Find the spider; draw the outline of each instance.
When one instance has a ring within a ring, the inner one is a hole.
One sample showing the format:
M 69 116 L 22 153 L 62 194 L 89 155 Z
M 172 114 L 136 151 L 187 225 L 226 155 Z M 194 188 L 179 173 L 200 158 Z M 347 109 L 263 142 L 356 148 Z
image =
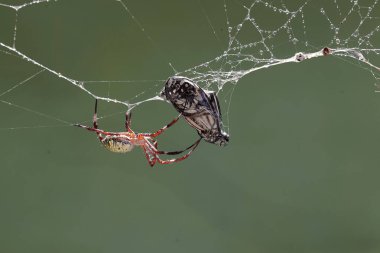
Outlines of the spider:
M 229 135 L 222 130 L 222 120 L 219 103 L 216 93 L 211 91 L 205 91 L 191 80 L 185 77 L 177 76 L 173 76 L 166 81 L 164 90 L 160 94 L 164 99 L 168 100 L 193 128 L 197 130 L 198 134 L 208 142 L 221 146 L 225 146 L 229 141 Z
M 163 164 L 169 164 L 183 160 L 189 157 L 192 152 L 198 145 L 201 140 L 201 138 L 185 149 L 180 151 L 161 151 L 157 149 L 157 141 L 153 140 L 178 121 L 180 115 L 171 122 L 154 133 L 136 133 L 130 129 L 131 121 L 131 114 L 127 112 L 125 124 L 126 132 L 108 132 L 98 128 L 97 119 L 97 99 L 95 102 L 95 112 L 93 116 L 93 127 L 90 127 L 79 124 L 73 124 L 76 126 L 95 132 L 103 146 L 111 152 L 122 153 L 126 153 L 132 151 L 135 146 L 140 146 L 143 150 L 150 166 L 154 166 L 156 162 Z M 168 160 L 163 160 L 158 156 L 162 154 L 169 155 L 177 155 L 186 151 L 189 150 L 188 153 L 180 157 Z

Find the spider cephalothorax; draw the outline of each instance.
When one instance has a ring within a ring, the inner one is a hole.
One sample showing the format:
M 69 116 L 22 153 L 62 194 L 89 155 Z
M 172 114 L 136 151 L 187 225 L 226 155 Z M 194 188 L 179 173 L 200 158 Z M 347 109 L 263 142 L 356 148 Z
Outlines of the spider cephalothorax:
M 125 124 L 126 132 L 108 132 L 98 128 L 97 119 L 97 101 L 96 99 L 95 108 L 95 112 L 93 116 L 93 127 L 84 126 L 79 124 L 74 125 L 95 132 L 103 146 L 110 151 L 118 153 L 126 153 L 131 151 L 136 145 L 142 148 L 149 163 L 152 167 L 157 162 L 163 164 L 168 164 L 181 161 L 187 158 L 198 145 L 201 139 L 199 139 L 186 149 L 179 151 L 160 151 L 157 147 L 157 142 L 155 139 L 167 129 L 178 121 L 179 116 L 167 125 L 160 129 L 154 133 L 136 133 L 130 128 L 131 120 L 131 115 L 127 112 Z M 181 157 L 167 160 L 162 160 L 158 155 L 177 155 L 186 151 L 189 152 Z
M 208 142 L 223 146 L 227 144 L 229 140 L 229 135 L 222 130 L 222 121 L 219 102 L 215 92 L 206 91 L 201 88 L 191 80 L 185 77 L 177 76 L 173 76 L 166 81 L 164 90 L 161 92 L 161 96 L 172 103 L 176 110 L 181 113 L 188 123 L 197 130 L 198 134 Z

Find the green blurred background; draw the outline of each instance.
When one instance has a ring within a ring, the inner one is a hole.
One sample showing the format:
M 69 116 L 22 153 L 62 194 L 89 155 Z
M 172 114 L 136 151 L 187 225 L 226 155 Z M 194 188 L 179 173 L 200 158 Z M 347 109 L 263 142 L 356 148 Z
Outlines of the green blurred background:
M 230 145 L 222 148 L 203 142 L 188 160 L 170 165 L 150 167 L 139 147 L 125 156 L 111 153 L 102 148 L 94 134 L 13 106 L 0 103 L 0 158 L 0 252 L 312 252 L 380 252 L 380 155 L 380 95 L 375 92 L 375 80 L 369 71 L 334 57 L 325 57 L 297 64 L 284 65 L 256 72 L 241 79 L 235 87 L 231 101 L 229 95 L 233 86 L 227 86 L 220 95 L 223 113 L 231 138 Z M 219 56 L 227 47 L 227 33 L 223 1 L 196 1 L 174 0 L 144 1 L 130 0 L 126 3 L 145 31 L 144 33 L 119 2 L 112 0 L 62 0 L 28 7 L 19 11 L 16 48 L 41 63 L 77 80 L 154 80 L 143 82 L 88 84 L 96 94 L 126 100 L 137 101 L 150 97 L 161 88 L 165 79 L 174 74 L 169 61 L 178 72 Z M 93 112 L 94 99 L 73 85 L 45 71 L 0 99 L 73 123 L 90 123 Z M 167 102 L 153 101 L 134 109 L 132 128 L 139 132 L 157 130 L 177 115 Z M 36 73 L 39 68 L 25 61 L 2 53 L 0 57 L 0 93 Z M 196 132 L 182 121 L 160 136 L 159 147 L 165 150 L 179 150 L 196 140 Z M 99 105 L 100 116 L 107 116 L 99 122 L 101 128 L 116 131 L 123 130 L 125 107 L 102 101 Z M 12 45 L 15 10 L 0 7 L 0 42 Z M 242 3 L 232 1 L 227 3 L 230 19 L 244 18 Z M 319 9 L 312 8 L 305 18 L 307 26 L 320 28 Z M 320 46 L 332 34 L 312 33 L 306 34 Z M 294 47 L 278 47 L 284 55 L 290 56 L 297 52 Z M 2 1 L 0 3 L 17 4 L 24 1 Z M 217 37 L 210 28 L 207 18 L 212 22 Z

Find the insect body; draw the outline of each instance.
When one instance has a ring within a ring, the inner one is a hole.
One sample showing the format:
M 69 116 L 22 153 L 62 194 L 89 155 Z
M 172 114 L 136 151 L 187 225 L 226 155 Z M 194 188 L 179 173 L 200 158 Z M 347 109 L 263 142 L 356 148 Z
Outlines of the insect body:
M 172 103 L 172 104 L 178 112 L 182 114 L 185 119 L 191 126 L 197 130 L 198 134 L 208 142 L 221 146 L 225 146 L 229 140 L 229 135 L 222 130 L 222 122 L 219 102 L 215 92 L 205 91 L 191 80 L 185 77 L 177 76 L 173 76 L 166 81 L 164 90 L 162 91 L 161 96 Z
M 142 147 L 142 148 L 149 163 L 152 167 L 157 162 L 163 164 L 168 164 L 181 161 L 187 158 L 198 145 L 201 139 L 201 138 L 184 150 L 167 152 L 168 151 L 161 151 L 157 149 L 157 143 L 154 139 L 164 132 L 168 128 L 177 122 L 179 118 L 179 116 L 167 125 L 160 129 L 154 133 L 136 133 L 130 129 L 131 117 L 129 113 L 126 113 L 126 123 L 125 121 L 126 132 L 109 132 L 99 129 L 97 123 L 97 101 L 96 99 L 95 108 L 95 112 L 93 118 L 93 128 L 78 124 L 74 125 L 95 132 L 103 146 L 110 151 L 118 153 L 126 153 L 132 151 L 135 145 Z M 162 160 L 158 155 L 176 155 L 188 151 L 189 152 L 181 157 L 168 160 Z

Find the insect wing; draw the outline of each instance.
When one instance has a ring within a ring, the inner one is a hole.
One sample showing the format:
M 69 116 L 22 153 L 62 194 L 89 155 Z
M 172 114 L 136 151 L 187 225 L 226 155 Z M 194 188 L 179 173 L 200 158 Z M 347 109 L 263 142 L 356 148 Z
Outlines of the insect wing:
M 197 129 L 199 133 L 203 136 L 204 133 L 209 133 L 215 131 L 219 131 L 219 124 L 218 120 L 219 114 L 219 106 L 217 98 L 213 92 L 209 94 L 192 82 L 187 83 L 192 86 L 193 94 L 187 91 L 187 97 L 190 97 L 192 94 L 192 101 L 187 108 L 185 107 L 181 112 L 185 119 L 193 128 Z
M 178 112 L 185 116 L 190 116 L 197 113 L 205 107 L 209 106 L 207 94 L 193 82 L 185 77 L 175 76 L 168 79 L 165 85 L 165 88 L 162 94 L 168 101 L 170 101 L 175 108 Z
M 215 129 L 219 127 L 213 116 L 208 112 L 210 111 L 203 111 L 205 112 L 201 112 L 194 115 L 185 117 L 185 120 L 203 136 L 203 134 L 201 133 L 212 132 L 214 128 Z
M 195 86 L 196 89 L 194 91 L 190 96 L 190 94 L 186 94 L 182 96 L 184 101 L 183 102 L 183 106 L 181 107 L 179 112 L 184 116 L 192 116 L 197 114 L 201 112 L 210 111 L 210 107 L 211 107 L 210 103 L 209 103 L 207 94 L 201 89 L 199 87 Z
M 213 142 L 217 140 L 222 133 L 221 128 L 221 115 L 219 102 L 215 92 L 209 92 L 204 90 L 189 79 L 184 77 L 175 76 L 168 79 L 165 85 L 165 88 L 162 94 L 168 101 L 170 101 L 177 111 L 182 114 L 186 121 L 194 128 L 195 128 L 201 137 L 205 138 L 206 141 Z
M 210 103 L 212 108 L 212 112 L 217 119 L 218 119 L 220 125 L 222 121 L 222 117 L 218 97 L 217 97 L 215 92 L 209 92 L 208 94 Z

